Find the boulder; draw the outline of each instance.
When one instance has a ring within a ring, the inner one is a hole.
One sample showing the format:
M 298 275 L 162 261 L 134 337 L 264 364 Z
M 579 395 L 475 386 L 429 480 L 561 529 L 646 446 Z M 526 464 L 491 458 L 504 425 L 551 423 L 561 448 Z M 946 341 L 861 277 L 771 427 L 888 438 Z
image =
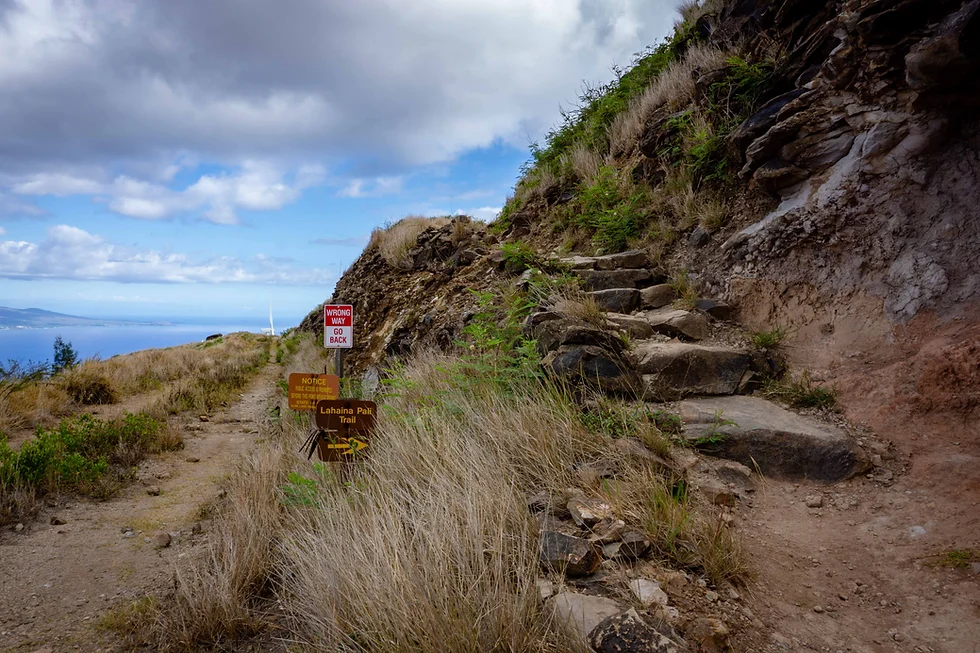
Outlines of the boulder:
M 655 333 L 653 328 L 647 321 L 640 317 L 618 313 L 607 313 L 606 318 L 610 327 L 624 331 L 633 339 L 641 340 L 651 338 Z
M 553 311 L 541 311 L 530 314 L 525 320 L 522 327 L 522 333 L 527 337 L 534 337 L 534 332 L 537 326 L 545 322 L 562 319 L 564 316 L 560 313 Z
M 706 230 L 700 226 L 696 226 L 689 235 L 687 240 L 689 245 L 694 248 L 700 248 L 706 245 L 711 240 L 711 234 Z
M 690 395 L 724 395 L 734 393 L 751 361 L 750 355 L 742 351 L 726 347 L 697 345 L 682 343 L 657 343 L 649 342 L 641 345 L 634 350 L 638 371 L 643 374 L 644 396 L 649 400 L 671 400 Z
M 602 545 L 620 541 L 625 530 L 625 523 L 624 521 L 607 517 L 592 527 L 592 534 L 588 540 Z
M 598 347 L 610 351 L 612 355 L 617 355 L 623 352 L 625 345 L 617 335 L 609 331 L 597 328 L 575 318 L 562 317 L 558 319 L 542 319 L 532 329 L 532 334 L 536 341 L 539 354 L 544 355 L 565 345 L 586 345 Z
M 579 277 L 585 290 L 591 291 L 621 288 L 642 288 L 662 281 L 663 277 L 656 277 L 651 271 L 644 269 L 618 269 L 616 270 L 573 270 L 574 274 Z
M 759 469 L 764 475 L 777 478 L 840 481 L 867 470 L 870 466 L 868 457 L 845 432 L 833 426 L 793 413 L 767 401 L 753 397 L 736 396 L 687 400 L 680 403 L 681 416 L 685 422 L 684 437 L 700 443 L 697 448 L 711 455 L 731 459 Z
M 640 307 L 646 309 L 654 309 L 663 307 L 668 305 L 677 298 L 677 294 L 674 288 L 669 284 L 659 284 L 640 290 Z
M 590 632 L 589 643 L 593 650 L 599 653 L 676 653 L 679 649 L 673 641 L 644 621 L 633 608 L 623 613 L 607 617 Z
M 728 321 L 732 319 L 732 309 L 730 305 L 723 301 L 715 299 L 702 298 L 695 301 L 695 308 L 700 311 L 717 320 Z
M 646 312 L 643 317 L 651 326 L 655 332 L 670 336 L 695 340 L 701 340 L 709 336 L 709 327 L 707 321 L 702 315 L 682 310 L 664 308 Z
M 563 622 L 586 638 L 602 621 L 623 611 L 623 607 L 614 601 L 608 598 L 571 592 L 563 592 L 554 597 L 553 604 L 556 616 Z
M 635 288 L 615 288 L 613 289 L 601 290 L 587 293 L 587 295 L 593 299 L 601 310 L 606 312 L 625 313 L 630 313 L 638 307 L 640 300 L 640 291 Z
M 589 575 L 597 569 L 602 560 L 601 550 L 593 543 L 588 540 L 571 536 L 556 531 L 546 530 L 541 532 L 539 544 L 539 560 L 544 568 L 573 577 Z
M 542 366 L 552 375 L 565 378 L 574 383 L 583 383 L 607 393 L 635 397 L 642 391 L 643 383 L 636 371 L 618 354 L 602 347 L 586 345 L 563 345 L 549 353 L 542 361 Z
M 631 250 L 625 252 L 606 255 L 595 258 L 595 267 L 599 270 L 638 269 L 649 267 L 650 263 L 649 257 L 646 251 L 642 250 Z

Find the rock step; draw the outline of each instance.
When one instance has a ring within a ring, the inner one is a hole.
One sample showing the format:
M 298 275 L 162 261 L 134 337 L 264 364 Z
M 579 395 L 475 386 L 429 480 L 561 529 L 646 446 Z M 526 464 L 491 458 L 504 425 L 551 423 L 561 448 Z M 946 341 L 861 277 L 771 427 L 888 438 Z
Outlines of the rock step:
M 626 288 L 640 289 L 661 283 L 667 279 L 664 275 L 644 268 L 637 269 L 621 269 L 601 270 L 581 269 L 572 271 L 581 281 L 584 289 L 588 291 L 595 291 Z
M 649 401 L 670 401 L 693 395 L 730 395 L 737 391 L 750 368 L 752 357 L 750 353 L 728 347 L 699 345 L 683 343 L 640 342 L 631 352 L 636 362 L 636 368 L 643 376 L 644 398 Z
M 863 472 L 869 468 L 869 458 L 844 431 L 836 427 L 796 414 L 762 399 L 744 396 L 688 399 L 679 403 L 681 418 L 685 423 L 684 436 L 697 444 L 698 449 L 707 454 L 737 461 L 750 467 L 757 467 L 764 475 L 776 478 L 839 481 Z
M 570 266 L 572 270 L 608 270 L 649 268 L 650 260 L 646 250 L 632 250 L 624 252 L 594 257 L 575 256 L 559 259 L 560 263 Z

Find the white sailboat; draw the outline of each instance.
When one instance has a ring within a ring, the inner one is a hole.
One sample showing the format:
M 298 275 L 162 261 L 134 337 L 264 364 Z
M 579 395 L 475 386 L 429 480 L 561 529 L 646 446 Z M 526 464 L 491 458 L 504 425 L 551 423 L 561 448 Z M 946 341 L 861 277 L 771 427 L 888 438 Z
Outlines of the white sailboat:
M 264 334 L 272 336 L 276 336 L 273 320 L 272 306 L 270 301 L 270 313 L 269 311 L 270 326 L 267 328 L 262 328 L 261 331 Z

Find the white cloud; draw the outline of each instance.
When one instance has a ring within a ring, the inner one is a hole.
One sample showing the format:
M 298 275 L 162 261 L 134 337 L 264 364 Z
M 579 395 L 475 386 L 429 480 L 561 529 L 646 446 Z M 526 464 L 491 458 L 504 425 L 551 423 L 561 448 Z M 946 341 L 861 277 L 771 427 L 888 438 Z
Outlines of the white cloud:
M 400 192 L 403 187 L 405 177 L 397 176 L 395 177 L 379 177 L 371 179 L 354 179 L 343 189 L 338 194 L 342 197 L 357 198 L 376 197 Z
M 15 279 L 53 279 L 98 280 L 128 283 L 256 283 L 306 285 L 325 285 L 335 281 L 336 275 L 324 269 L 293 268 L 289 261 L 260 255 L 247 260 L 230 257 L 217 257 L 205 260 L 194 260 L 186 255 L 120 246 L 102 237 L 68 225 L 57 225 L 47 229 L 46 238 L 38 243 L 23 241 L 0 241 L 0 277 Z
M 6 229 L 2 227 L 0 227 L 0 236 L 4 236 L 6 233 Z
M 13 185 L 13 189 L 16 193 L 35 195 L 84 195 L 107 196 L 109 209 L 119 214 L 139 219 L 158 220 L 193 211 L 202 211 L 206 220 L 221 224 L 234 224 L 238 222 L 237 210 L 259 211 L 279 209 L 298 199 L 303 190 L 322 182 L 324 175 L 323 167 L 316 165 L 300 166 L 289 181 L 283 172 L 271 164 L 247 159 L 236 172 L 213 175 L 203 175 L 193 184 L 182 190 L 174 190 L 165 185 L 121 175 L 108 182 L 62 174 L 40 173 Z
M 455 213 L 458 215 L 468 215 L 474 218 L 484 221 L 490 221 L 496 218 L 502 209 L 502 207 L 482 207 L 478 208 L 463 210 L 459 210 Z

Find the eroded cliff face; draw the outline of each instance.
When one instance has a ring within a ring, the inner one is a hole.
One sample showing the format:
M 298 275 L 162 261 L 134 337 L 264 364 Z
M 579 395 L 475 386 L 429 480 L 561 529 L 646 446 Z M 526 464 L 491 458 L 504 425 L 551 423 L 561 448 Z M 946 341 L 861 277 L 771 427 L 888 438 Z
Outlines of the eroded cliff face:
M 725 252 L 732 296 L 751 306 L 759 306 L 752 294 L 778 292 L 782 302 L 774 302 L 770 314 L 756 308 L 745 313 L 753 321 L 795 317 L 778 305 L 798 296 L 810 305 L 858 302 L 862 312 L 876 312 L 889 324 L 904 323 L 923 311 L 939 311 L 950 318 L 969 314 L 980 289 L 980 275 L 973 264 L 980 249 L 980 222 L 976 218 L 980 198 L 977 118 L 979 2 L 836 2 L 835 11 L 789 22 L 791 2 L 756 13 L 739 25 L 774 23 L 760 32 L 786 37 L 801 29 L 810 35 L 789 57 L 791 71 L 802 70 L 795 89 L 768 104 L 734 135 L 746 144 L 741 175 L 779 195 L 779 206 L 728 238 L 720 248 Z M 854 321 L 845 313 L 825 311 L 822 333 L 830 335 L 839 320 Z M 841 341 L 829 340 L 839 350 L 855 344 L 851 334 Z M 881 325 L 872 341 L 858 346 L 871 346 L 886 327 Z M 730 21 L 740 12 L 737 6 L 730 11 Z M 775 282 L 770 287 L 750 280 Z

